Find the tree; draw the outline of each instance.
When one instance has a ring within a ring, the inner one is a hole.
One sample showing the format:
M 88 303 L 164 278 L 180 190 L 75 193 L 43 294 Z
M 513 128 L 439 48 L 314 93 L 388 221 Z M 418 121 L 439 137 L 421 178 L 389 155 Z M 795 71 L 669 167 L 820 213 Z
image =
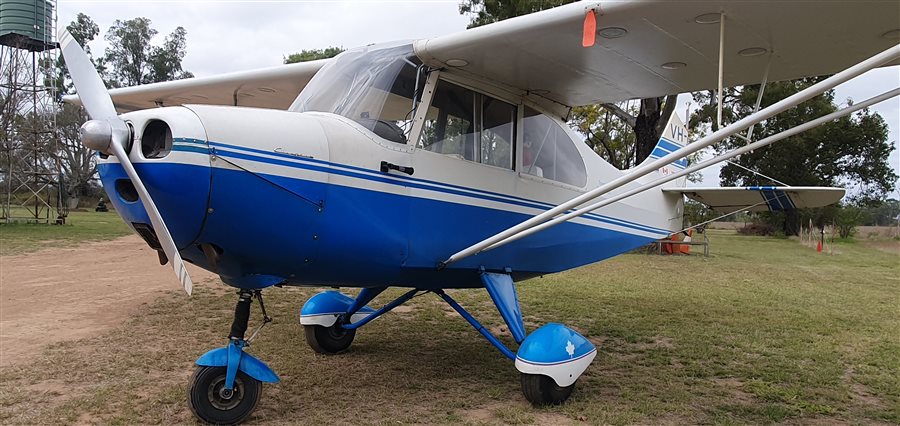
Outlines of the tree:
M 303 50 L 300 52 L 291 54 L 283 59 L 284 64 L 289 64 L 331 58 L 344 51 L 344 49 L 340 47 L 330 47 L 323 49 L 317 49 Z
M 116 87 L 129 86 L 194 77 L 191 73 L 183 70 L 182 63 L 186 47 L 186 30 L 180 26 L 166 38 L 162 46 L 158 47 L 150 45 L 151 41 L 159 32 L 151 27 L 151 19 L 139 17 L 127 21 L 116 20 L 105 36 L 110 45 L 105 52 L 104 58 L 110 69 L 107 76 L 110 84 Z
M 900 220 L 900 201 L 892 198 L 886 200 L 877 206 L 871 206 L 866 209 L 867 219 L 862 225 L 875 226 L 896 226 Z
M 532 13 L 570 3 L 576 0 L 548 0 L 539 2 L 532 0 L 513 0 L 509 1 L 491 0 L 464 0 L 459 6 L 459 10 L 460 14 L 468 14 L 471 18 L 468 28 L 473 28 L 492 23 L 513 17 Z
M 56 114 L 56 125 L 58 141 L 57 153 L 64 178 L 64 184 L 65 193 L 75 197 L 92 195 L 97 188 L 92 184 L 97 171 L 97 167 L 93 152 L 81 143 L 80 130 L 81 125 L 89 119 L 81 107 L 70 104 L 62 104 Z
M 584 133 L 593 149 L 612 164 L 621 169 L 637 165 L 649 156 L 658 142 L 677 104 L 677 95 L 641 99 L 639 107 L 635 110 L 611 103 L 599 104 L 621 123 L 611 123 L 609 114 L 600 114 L 596 105 L 577 107 L 573 109 L 576 127 L 581 131 L 590 130 L 590 134 Z M 473 28 L 521 15 L 527 14 L 573 2 L 575 0 L 543 0 L 539 2 L 532 0 L 512 0 L 508 1 L 490 0 L 464 0 L 459 7 L 459 13 L 472 16 L 468 28 Z M 618 132 L 623 122 L 633 132 L 634 138 L 627 138 Z M 610 137 L 602 136 L 607 127 L 622 138 L 614 140 Z
M 600 105 L 589 105 L 573 109 L 570 123 L 577 131 L 585 136 L 585 142 L 599 155 L 612 165 L 619 169 L 627 169 L 637 164 L 637 153 L 634 133 L 628 124 Z M 637 108 L 624 107 L 631 111 Z
M 834 223 L 841 238 L 848 238 L 855 234 L 857 226 L 864 220 L 865 214 L 864 210 L 858 206 L 848 205 L 838 207 L 834 216 Z
M 152 47 L 148 56 L 150 70 L 144 82 L 162 82 L 193 77 L 193 74 L 188 71 L 184 71 L 182 67 L 182 60 L 185 54 L 186 46 L 186 30 L 179 26 L 175 31 L 165 38 L 163 46 Z
M 845 186 L 851 188 L 849 202 L 861 207 L 882 199 L 893 190 L 893 182 L 898 178 L 888 163 L 888 157 L 894 146 L 887 141 L 887 127 L 881 116 L 867 109 L 786 139 L 763 149 L 748 153 L 732 161 L 740 165 L 793 186 Z M 756 125 L 752 140 L 759 140 L 835 111 L 834 92 L 830 91 Z M 723 103 L 723 125 L 736 121 L 752 113 L 760 87 L 756 85 L 729 89 Z M 805 78 L 800 80 L 769 83 L 765 90 L 761 106 L 763 108 L 817 83 L 822 78 Z M 721 172 L 721 184 L 732 186 L 770 185 L 775 182 L 742 168 L 726 165 Z M 707 126 L 716 130 L 716 105 L 711 92 L 694 93 L 694 98 L 705 105 L 691 118 L 691 129 Z M 800 215 L 796 210 L 789 210 L 784 215 L 783 228 L 786 235 L 796 235 L 799 229 Z M 747 141 L 737 137 L 732 137 L 719 143 L 715 149 L 720 153 L 746 145 Z M 773 215 L 774 221 L 783 216 Z
M 105 68 L 102 63 L 102 58 L 93 58 L 89 43 L 94 40 L 99 33 L 99 26 L 88 16 L 83 13 L 79 13 L 76 17 L 66 28 L 75 41 L 79 43 L 84 49 L 88 56 L 95 65 L 99 73 L 103 73 Z M 55 94 L 57 97 L 57 101 L 61 101 L 62 96 L 70 92 L 72 89 L 71 77 L 65 63 L 63 55 L 57 55 L 55 62 L 51 64 L 43 64 L 44 69 L 52 69 L 54 78 L 52 84 L 55 88 Z M 46 86 L 50 86 L 49 82 L 44 81 Z
M 688 198 L 684 203 L 683 226 L 687 227 L 694 226 L 710 221 L 720 216 L 720 214 L 701 203 Z

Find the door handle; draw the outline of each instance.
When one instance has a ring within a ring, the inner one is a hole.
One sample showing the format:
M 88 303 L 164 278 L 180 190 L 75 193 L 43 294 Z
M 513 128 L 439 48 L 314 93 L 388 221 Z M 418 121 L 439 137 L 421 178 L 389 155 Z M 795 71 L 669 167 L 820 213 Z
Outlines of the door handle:
M 414 171 L 413 167 L 400 166 L 386 161 L 381 161 L 380 166 L 380 171 L 384 173 L 389 173 L 390 170 L 395 170 L 409 175 L 413 175 Z

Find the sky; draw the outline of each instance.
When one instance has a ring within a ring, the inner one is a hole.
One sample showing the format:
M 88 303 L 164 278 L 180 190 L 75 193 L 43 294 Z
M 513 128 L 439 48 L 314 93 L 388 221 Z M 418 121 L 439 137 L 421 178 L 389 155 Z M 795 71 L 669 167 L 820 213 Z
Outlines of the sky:
M 192 1 L 164 0 L 149 1 L 137 0 L 58 0 L 58 18 L 60 27 L 66 25 L 80 12 L 87 14 L 101 27 L 100 37 L 90 46 L 93 52 L 102 52 L 106 46 L 102 36 L 116 19 L 124 20 L 145 16 L 159 32 L 153 43 L 159 43 L 179 25 L 187 30 L 187 53 L 183 62 L 184 69 L 200 76 L 279 65 L 286 55 L 305 49 L 319 49 L 332 46 L 348 48 L 379 42 L 428 38 L 464 30 L 470 18 L 458 13 L 459 0 L 328 1 L 324 0 L 214 0 Z M 837 87 L 835 100 L 845 105 L 847 100 L 861 101 L 900 85 L 900 66 L 874 70 L 855 80 Z M 896 148 L 900 139 L 900 99 L 894 98 L 872 108 L 884 117 L 889 127 L 889 139 L 896 146 L 888 161 L 900 176 L 900 155 Z M 712 167 L 704 170 L 702 186 L 718 186 L 718 167 Z M 689 95 L 681 95 L 677 112 L 684 116 L 689 100 Z M 893 197 L 900 198 L 900 190 L 895 190 Z

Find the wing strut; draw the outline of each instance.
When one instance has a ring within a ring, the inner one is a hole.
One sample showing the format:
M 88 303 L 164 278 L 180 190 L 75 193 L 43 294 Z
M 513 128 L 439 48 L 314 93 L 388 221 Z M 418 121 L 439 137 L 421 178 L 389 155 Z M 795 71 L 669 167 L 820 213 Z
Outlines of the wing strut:
M 724 63 L 725 24 L 725 19 L 726 15 L 723 11 L 720 15 L 719 22 L 720 26 L 719 31 L 718 79 L 717 94 L 717 120 L 718 128 L 722 128 L 722 113 L 724 96 L 723 91 Z
M 764 147 L 778 141 L 797 134 L 881 102 L 900 95 L 900 87 L 893 90 L 837 111 L 763 139 L 754 143 L 689 167 L 677 173 L 663 177 L 640 187 L 565 214 L 516 234 L 490 246 L 482 251 L 489 250 L 501 246 L 555 225 L 585 214 L 605 206 L 690 174 L 697 171 L 757 149 Z M 712 221 L 768 202 L 764 201 L 759 203 L 731 213 L 712 219 Z M 696 227 L 703 224 L 691 226 Z
M 759 111 L 764 94 L 768 79 L 772 61 L 773 52 L 770 50 L 768 53 L 768 59 L 766 67 L 763 76 L 756 102 L 753 109 L 753 114 Z M 751 140 L 755 124 L 748 128 L 746 136 L 743 136 L 739 134 L 737 136 L 745 140 L 746 142 L 751 143 Z
M 476 254 L 497 243 L 525 230 L 547 221 L 560 214 L 584 204 L 654 171 L 665 165 L 705 148 L 750 126 L 795 106 L 862 74 L 869 70 L 900 58 L 900 45 L 896 45 L 847 69 L 738 121 L 678 150 L 651 162 L 645 164 L 622 176 L 531 218 L 456 253 L 436 266 L 440 269 L 461 259 Z

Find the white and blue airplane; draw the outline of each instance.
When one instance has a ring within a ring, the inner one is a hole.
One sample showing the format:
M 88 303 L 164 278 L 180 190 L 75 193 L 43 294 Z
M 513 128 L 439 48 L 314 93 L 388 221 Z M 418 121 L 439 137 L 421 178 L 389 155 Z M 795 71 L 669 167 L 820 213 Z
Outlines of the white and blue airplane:
M 873 68 L 896 63 L 900 57 L 896 1 L 845 2 L 737 1 L 577 3 L 438 38 L 366 46 L 346 51 L 333 59 L 107 91 L 81 47 L 64 31 L 59 41 L 79 95 L 68 100 L 83 104 L 91 118 L 82 128 L 83 144 L 98 151 L 101 182 L 122 219 L 172 266 L 188 295 L 193 287 L 184 260 L 215 273 L 240 293 L 227 345 L 200 356 L 190 384 L 190 407 L 200 420 L 220 424 L 238 423 L 249 416 L 260 399 L 262 384 L 280 380 L 274 371 L 245 350 L 255 335 L 246 337 L 252 299 L 258 300 L 264 324 L 268 322 L 261 291 L 274 285 L 360 288 L 355 296 L 327 290 L 306 301 L 299 313 L 308 343 L 317 353 L 336 354 L 349 349 L 357 329 L 420 293 L 433 293 L 444 300 L 504 355 L 515 362 L 525 398 L 536 405 L 564 403 L 598 351 L 590 341 L 565 325 L 552 323 L 530 331 L 524 326 L 515 282 L 611 258 L 681 230 L 685 194 L 726 212 L 741 210 L 779 210 L 827 205 L 842 198 L 844 189 L 783 187 L 684 188 L 685 175 L 899 94 L 898 88 L 791 130 L 750 143 L 744 148 L 689 166 L 685 157 Z M 564 121 L 574 106 L 835 73 L 832 77 L 690 144 L 680 119 L 674 115 L 649 159 L 630 170 L 617 170 L 592 151 Z M 446 293 L 445 289 L 486 289 L 519 347 L 511 350 Z M 404 295 L 376 310 L 367 305 L 388 287 L 409 288 Z

